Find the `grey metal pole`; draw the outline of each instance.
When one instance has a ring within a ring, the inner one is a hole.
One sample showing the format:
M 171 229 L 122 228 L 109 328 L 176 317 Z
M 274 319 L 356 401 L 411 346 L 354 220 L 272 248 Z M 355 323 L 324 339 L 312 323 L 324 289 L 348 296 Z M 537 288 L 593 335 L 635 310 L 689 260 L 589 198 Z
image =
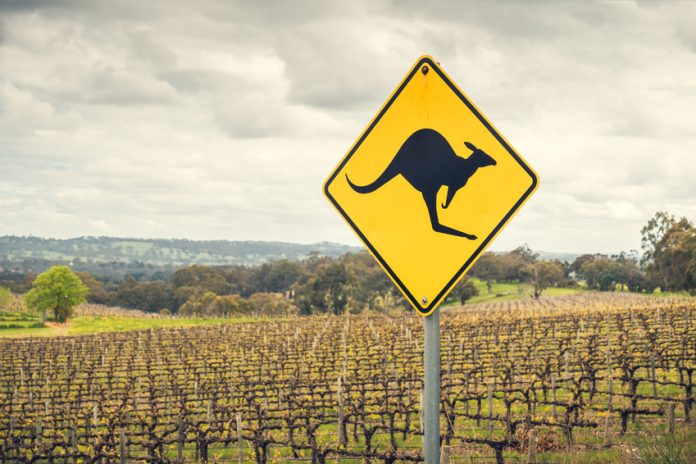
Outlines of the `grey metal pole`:
M 424 398 L 423 402 L 424 420 L 424 455 L 426 464 L 440 464 L 440 351 L 440 311 L 438 307 L 432 314 L 424 318 Z

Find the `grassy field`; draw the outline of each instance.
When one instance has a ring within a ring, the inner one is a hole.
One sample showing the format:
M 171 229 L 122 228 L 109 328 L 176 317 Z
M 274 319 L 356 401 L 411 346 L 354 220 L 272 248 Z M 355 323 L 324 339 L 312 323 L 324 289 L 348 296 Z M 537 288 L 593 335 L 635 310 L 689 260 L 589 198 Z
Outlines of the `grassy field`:
M 42 326 L 37 315 L 23 314 L 23 320 L 16 322 L 6 319 L 4 313 L 0 318 L 0 338 L 35 337 L 46 337 L 80 335 L 111 332 L 177 327 L 190 327 L 203 325 L 244 323 L 249 322 L 260 322 L 269 319 L 257 317 L 220 318 L 143 318 L 112 316 L 82 316 L 73 318 L 67 324 L 47 323 Z
M 490 293 L 485 281 L 475 278 L 471 278 L 480 294 L 467 301 L 467 305 L 503 301 L 511 301 L 532 298 L 533 288 L 530 284 L 524 283 L 493 283 Z M 554 287 L 543 290 L 542 297 L 548 297 L 574 294 L 588 291 L 584 287 L 575 287 L 571 288 L 565 287 Z M 460 303 L 455 299 L 451 298 L 446 301 L 445 306 L 457 305 Z
M 42 325 L 37 316 L 22 312 L 4 312 L 0 311 L 0 332 L 16 329 L 21 330 L 35 328 L 42 328 Z

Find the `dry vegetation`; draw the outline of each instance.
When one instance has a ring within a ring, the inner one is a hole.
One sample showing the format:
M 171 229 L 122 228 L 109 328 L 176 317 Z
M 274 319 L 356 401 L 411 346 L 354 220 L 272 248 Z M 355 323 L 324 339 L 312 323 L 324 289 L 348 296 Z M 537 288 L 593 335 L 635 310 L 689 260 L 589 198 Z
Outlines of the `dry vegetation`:
M 273 322 L 105 334 L 78 337 L 0 341 L 0 458 L 21 462 L 69 458 L 88 461 L 126 459 L 153 461 L 235 459 L 241 451 L 246 461 L 285 462 L 297 459 L 385 462 L 421 461 L 420 393 L 422 386 L 422 320 L 417 316 L 372 316 L 316 316 Z M 535 301 L 505 302 L 444 311 L 442 333 L 442 443 L 452 456 L 524 454 L 530 430 L 536 431 L 538 451 L 631 451 L 626 445 L 638 432 L 661 436 L 672 423 L 678 431 L 693 417 L 696 346 L 695 300 L 690 298 L 662 298 L 612 294 L 587 294 Z

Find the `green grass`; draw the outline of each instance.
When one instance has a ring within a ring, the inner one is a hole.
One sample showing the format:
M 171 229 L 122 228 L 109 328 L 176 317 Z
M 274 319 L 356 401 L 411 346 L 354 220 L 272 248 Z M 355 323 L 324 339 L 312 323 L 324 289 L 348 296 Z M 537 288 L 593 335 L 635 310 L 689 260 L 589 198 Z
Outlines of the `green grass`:
M 467 305 L 471 304 L 518 300 L 532 297 L 533 288 L 530 284 L 524 283 L 512 283 L 504 282 L 502 283 L 494 282 L 490 292 L 489 292 L 485 281 L 475 278 L 471 278 L 480 294 L 467 301 Z M 554 287 L 543 290 L 542 297 L 549 296 L 559 296 L 580 293 L 588 290 L 581 287 L 567 288 L 569 287 Z M 448 299 L 445 305 L 457 305 L 460 303 L 455 299 Z
M 647 293 L 647 295 L 657 297 L 687 297 L 692 296 L 689 292 L 685 291 L 667 291 L 663 292 L 659 290 L 657 290 L 651 293 Z
M 112 247 L 125 249 L 129 247 L 133 249 L 136 254 L 142 255 L 154 247 L 153 243 L 134 241 L 130 241 L 124 240 L 122 241 L 117 241 L 112 243 Z
M 82 335 L 100 333 L 178 327 L 188 327 L 218 324 L 232 324 L 250 322 L 260 322 L 270 319 L 258 317 L 218 318 L 170 318 L 166 319 L 148 318 L 136 318 L 112 316 L 73 317 L 67 324 L 49 324 L 43 327 L 17 327 L 2 329 L 0 324 L 0 337 L 6 337 L 10 338 L 39 336 L 37 337 L 59 336 Z
M 104 317 L 98 316 L 96 317 L 79 317 L 72 320 L 69 331 L 71 335 L 99 333 L 108 332 L 138 330 L 174 327 L 188 327 L 204 325 L 231 323 L 239 323 L 261 321 L 266 320 L 262 318 L 242 317 L 232 319 L 214 318 L 182 318 L 160 319 L 132 318 L 114 317 L 116 316 Z
M 5 333 L 5 331 L 14 330 L 20 330 L 34 328 L 42 328 L 43 325 L 40 321 L 38 316 L 34 314 L 19 312 L 4 312 L 0 311 L 0 334 Z

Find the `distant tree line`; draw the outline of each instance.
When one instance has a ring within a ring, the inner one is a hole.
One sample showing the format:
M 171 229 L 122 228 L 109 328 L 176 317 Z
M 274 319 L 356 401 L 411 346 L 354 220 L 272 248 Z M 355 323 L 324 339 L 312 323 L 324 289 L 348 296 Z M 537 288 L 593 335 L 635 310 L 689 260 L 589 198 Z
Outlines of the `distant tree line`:
M 346 245 L 324 242 L 311 245 L 281 242 L 216 240 L 202 241 L 182 239 L 154 239 L 95 237 L 84 237 L 64 239 L 12 236 L 0 236 L 0 254 L 8 264 L 30 265 L 45 260 L 55 261 L 51 265 L 67 264 L 72 262 L 72 266 L 89 266 L 95 263 L 113 263 L 144 262 L 160 266 L 175 265 L 179 266 L 184 263 L 215 264 L 233 263 L 248 265 L 258 264 L 264 261 L 284 258 L 301 259 L 307 256 L 310 251 L 316 250 L 324 255 L 336 257 L 356 249 Z M 90 269 L 84 268 L 78 269 L 92 273 L 100 271 L 95 267 Z M 33 272 L 42 272 L 48 268 L 44 267 Z
M 385 312 L 408 307 L 405 299 L 375 261 L 365 251 L 332 258 L 314 253 L 302 261 L 278 260 L 255 266 L 213 266 L 193 265 L 179 268 L 166 279 L 139 280 L 136 276 L 128 276 L 120 281 L 101 279 L 86 271 L 75 272 L 89 289 L 87 300 L 93 303 L 141 309 L 147 311 L 207 316 L 255 313 L 272 314 L 297 314 L 360 312 L 365 310 Z M 521 247 L 509 253 L 497 254 L 486 253 L 474 268 L 472 274 L 491 281 L 519 282 L 528 281 L 533 284 L 535 296 L 539 296 L 546 287 L 565 284 L 566 275 L 561 264 L 557 262 L 539 261 L 528 247 Z M 0 285 L 9 286 L 14 292 L 27 292 L 32 283 L 32 275 L 0 272 Z M 464 303 L 479 291 L 469 278 L 464 278 L 453 290 L 449 298 Z
M 360 312 L 366 310 L 385 312 L 408 306 L 402 295 L 370 256 L 365 251 L 332 257 L 311 253 L 307 259 L 296 261 L 282 259 L 255 266 L 217 266 L 191 265 L 159 274 L 142 271 L 149 268 L 142 263 L 118 269 L 124 273 L 123 278 L 102 278 L 90 272 L 73 268 L 89 289 L 88 302 L 189 315 L 226 315 L 251 313 L 278 314 L 298 314 Z M 642 230 L 642 257 L 636 252 L 616 255 L 588 254 L 580 256 L 573 261 L 542 260 L 526 245 L 506 253 L 484 253 L 468 274 L 483 281 L 490 293 L 495 283 L 528 283 L 531 288 L 531 295 L 537 299 L 549 287 L 566 287 L 582 285 L 590 289 L 609 291 L 651 292 L 657 288 L 666 291 L 696 291 L 696 229 L 687 218 L 678 219 L 665 212 L 658 212 Z M 35 274 L 0 268 L 0 285 L 21 294 L 30 290 Z M 467 277 L 455 287 L 449 297 L 464 303 L 479 292 L 475 284 Z

